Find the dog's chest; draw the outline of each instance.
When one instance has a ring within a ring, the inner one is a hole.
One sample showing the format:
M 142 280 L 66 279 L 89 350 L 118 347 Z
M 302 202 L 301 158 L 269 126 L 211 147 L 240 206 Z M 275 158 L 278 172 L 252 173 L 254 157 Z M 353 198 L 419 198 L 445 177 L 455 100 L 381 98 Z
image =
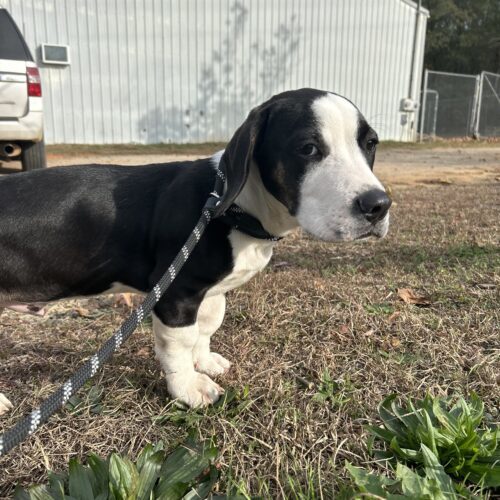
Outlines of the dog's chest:
M 266 266 L 271 258 L 274 245 L 274 242 L 263 240 L 259 240 L 248 236 L 237 231 L 233 231 L 229 237 L 232 248 L 234 262 L 234 266 L 231 273 L 209 290 L 207 294 L 209 296 L 225 293 L 242 285 L 248 281 Z

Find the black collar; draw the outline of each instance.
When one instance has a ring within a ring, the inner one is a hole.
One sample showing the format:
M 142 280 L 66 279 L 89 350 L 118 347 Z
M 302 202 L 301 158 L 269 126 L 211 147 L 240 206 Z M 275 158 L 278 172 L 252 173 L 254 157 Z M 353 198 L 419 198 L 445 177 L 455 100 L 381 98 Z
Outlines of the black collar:
M 219 220 L 239 231 L 258 239 L 262 239 L 272 241 L 278 241 L 282 239 L 267 232 L 257 218 L 243 211 L 240 207 L 235 204 L 232 204 L 223 215 L 219 216 L 218 219 Z

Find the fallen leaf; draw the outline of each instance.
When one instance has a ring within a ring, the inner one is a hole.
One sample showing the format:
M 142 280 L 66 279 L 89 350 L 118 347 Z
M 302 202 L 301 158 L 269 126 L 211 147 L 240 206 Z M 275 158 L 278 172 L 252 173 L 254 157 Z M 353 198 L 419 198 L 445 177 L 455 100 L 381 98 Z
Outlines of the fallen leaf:
M 90 312 L 89 310 L 82 307 L 75 307 L 74 310 L 80 317 L 90 317 Z
M 478 283 L 475 285 L 479 288 L 488 290 L 492 290 L 496 288 L 496 284 L 494 283 Z
M 341 325 L 339 329 L 341 334 L 348 334 L 350 331 L 349 327 L 347 325 L 343 324 L 344 325 Z
M 131 293 L 121 293 L 116 295 L 115 305 L 125 305 L 131 309 L 134 305 L 133 298 Z
M 401 345 L 401 341 L 397 338 L 396 337 L 392 337 L 390 341 L 392 347 L 395 348 L 399 347 Z
M 392 323 L 401 315 L 401 313 L 400 311 L 396 311 L 388 317 L 388 321 Z
M 144 347 L 140 349 L 139 349 L 136 354 L 138 357 L 145 358 L 150 358 L 152 354 L 152 352 L 150 348 Z
M 419 293 L 409 288 L 402 288 L 397 290 L 397 294 L 401 300 L 408 304 L 412 304 L 422 306 L 429 306 L 431 303 L 430 298 Z
M 432 184 L 449 185 L 453 184 L 453 181 L 449 179 L 445 178 L 438 178 L 436 179 L 430 179 L 422 180 L 421 182 L 425 184 Z
M 291 265 L 289 262 L 285 261 L 280 261 L 275 263 L 274 262 L 273 267 L 277 268 L 286 267 L 287 267 Z

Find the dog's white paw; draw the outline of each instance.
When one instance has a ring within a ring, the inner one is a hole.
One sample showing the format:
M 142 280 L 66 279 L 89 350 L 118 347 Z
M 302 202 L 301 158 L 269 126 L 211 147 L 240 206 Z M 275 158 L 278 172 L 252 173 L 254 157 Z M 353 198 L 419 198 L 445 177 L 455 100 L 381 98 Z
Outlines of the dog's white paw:
M 3 393 L 0 393 L 0 415 L 1 415 L 7 412 L 14 407 L 12 404 Z
M 224 389 L 217 384 L 206 375 L 200 373 L 194 372 L 186 376 L 185 374 L 173 374 L 167 375 L 167 383 L 169 392 L 173 399 L 177 399 L 192 408 L 201 407 L 215 403 L 224 392 Z
M 230 368 L 231 364 L 227 359 L 217 353 L 213 352 L 210 352 L 205 355 L 200 357 L 194 361 L 194 366 L 197 371 L 208 375 L 213 377 L 224 374 Z

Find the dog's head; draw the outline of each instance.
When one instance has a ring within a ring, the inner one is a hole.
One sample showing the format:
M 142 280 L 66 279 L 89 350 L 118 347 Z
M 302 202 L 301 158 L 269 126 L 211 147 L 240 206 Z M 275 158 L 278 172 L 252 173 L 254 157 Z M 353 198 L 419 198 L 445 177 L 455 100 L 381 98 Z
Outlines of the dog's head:
M 359 111 L 349 100 L 333 93 L 312 89 L 300 89 L 279 94 L 251 111 L 247 119 L 233 136 L 222 157 L 222 164 L 227 176 L 227 189 L 219 208 L 219 213 L 225 210 L 234 200 L 245 184 L 252 164 L 257 167 L 265 189 L 286 208 L 288 212 L 306 231 L 319 238 L 330 241 L 359 239 L 369 236 L 384 237 L 388 230 L 390 200 L 381 184 L 372 172 L 378 138 Z

